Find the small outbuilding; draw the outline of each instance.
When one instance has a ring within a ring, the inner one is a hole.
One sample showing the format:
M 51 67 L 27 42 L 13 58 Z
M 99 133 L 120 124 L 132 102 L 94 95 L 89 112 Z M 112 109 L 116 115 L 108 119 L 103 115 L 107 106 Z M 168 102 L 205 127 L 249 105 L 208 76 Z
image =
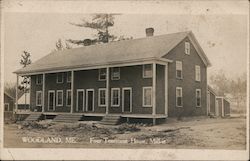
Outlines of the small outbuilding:
M 216 97 L 216 116 L 218 116 L 225 117 L 230 116 L 230 104 L 229 99 L 228 101 L 225 97 L 221 96 L 217 96 L 219 97 Z

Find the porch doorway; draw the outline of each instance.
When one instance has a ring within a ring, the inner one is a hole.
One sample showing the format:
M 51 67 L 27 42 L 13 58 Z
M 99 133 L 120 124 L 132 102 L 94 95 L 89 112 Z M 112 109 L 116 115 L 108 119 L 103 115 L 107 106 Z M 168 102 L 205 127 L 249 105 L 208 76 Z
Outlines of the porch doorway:
M 87 89 L 86 98 L 86 103 L 87 111 L 94 111 L 94 89 Z
M 48 110 L 50 111 L 54 111 L 55 109 L 55 91 L 49 91 L 48 94 Z
M 77 107 L 76 111 L 79 112 L 84 112 L 84 106 L 85 94 L 84 89 L 78 89 L 77 92 Z
M 132 112 L 132 88 L 123 88 L 122 91 L 122 112 L 127 113 Z

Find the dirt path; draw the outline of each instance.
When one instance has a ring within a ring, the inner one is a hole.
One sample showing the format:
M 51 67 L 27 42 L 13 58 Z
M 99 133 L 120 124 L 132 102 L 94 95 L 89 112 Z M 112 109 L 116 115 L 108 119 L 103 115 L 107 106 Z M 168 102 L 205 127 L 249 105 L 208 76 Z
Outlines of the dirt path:
M 116 126 L 112 127 L 108 126 L 101 126 L 95 123 L 97 122 L 85 122 L 70 124 L 66 124 L 60 123 L 51 125 L 47 127 L 50 124 L 46 122 L 42 125 L 46 125 L 45 128 L 26 128 L 18 129 L 18 124 L 9 124 L 4 127 L 4 147 L 29 148 L 106 148 L 179 148 L 183 148 L 188 149 L 192 148 L 203 149 L 246 149 L 246 119 L 241 118 L 225 119 L 196 119 L 198 118 L 181 121 L 173 121 L 169 120 L 169 122 L 161 125 L 144 127 L 145 126 Z M 68 137 L 73 137 L 77 138 L 76 143 L 57 143 L 27 143 L 23 142 L 22 137 L 29 137 L 43 137 L 47 138 L 52 137 L 60 138 L 64 139 Z M 120 143 L 100 144 L 95 143 L 91 144 L 89 141 L 90 137 L 105 138 L 116 140 L 131 140 L 131 138 L 135 138 L 138 140 L 146 141 L 146 143 L 140 144 L 139 143 L 133 144 L 118 144 Z M 159 139 L 166 142 L 162 144 L 152 142 L 148 143 L 149 139 Z

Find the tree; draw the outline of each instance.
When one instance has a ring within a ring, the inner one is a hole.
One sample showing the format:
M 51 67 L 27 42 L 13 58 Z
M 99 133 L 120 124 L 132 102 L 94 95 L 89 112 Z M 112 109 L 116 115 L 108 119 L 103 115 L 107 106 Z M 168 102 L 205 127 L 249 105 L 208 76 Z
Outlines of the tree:
M 8 93 L 9 95 L 15 99 L 16 97 L 16 84 L 11 83 L 7 83 L 5 84 L 4 85 L 4 91 Z M 23 93 L 24 92 L 18 89 L 18 97 L 19 99 L 22 95 Z
M 26 94 L 29 90 L 30 78 L 29 76 L 22 76 L 21 86 L 20 84 L 18 87 L 18 89 L 23 91 L 23 92 L 25 96 L 25 106 L 26 104 Z M 31 64 L 31 58 L 30 60 L 31 54 L 29 52 L 25 51 L 23 51 L 23 55 L 22 53 L 20 63 L 23 67 L 24 68 L 30 64 Z M 25 108 L 26 110 L 26 107 Z
M 86 46 L 98 43 L 106 43 L 117 40 L 117 38 L 118 37 L 110 33 L 110 28 L 114 26 L 114 16 L 118 14 L 94 14 L 92 17 L 92 22 L 89 22 L 84 19 L 82 19 L 82 23 L 71 23 L 71 24 L 76 26 L 79 27 L 89 28 L 97 31 L 97 33 L 93 39 L 74 40 L 70 39 L 66 40 L 69 42 L 78 45 L 82 45 Z M 118 39 L 119 40 L 123 40 L 128 39 L 123 37 L 123 39 Z M 130 37 L 129 39 L 131 39 Z
M 210 81 L 213 87 L 218 93 L 219 95 L 224 96 L 226 92 L 227 94 L 229 91 L 229 80 L 225 75 L 224 73 L 226 73 L 222 70 L 219 71 L 219 72 L 214 75 L 213 74 L 210 78 Z
M 54 51 L 61 51 L 65 49 L 71 49 L 72 48 L 66 41 L 64 46 L 61 39 L 58 39 L 55 44 L 56 48 L 55 47 Z
M 245 106 L 246 99 L 246 95 L 247 83 L 246 76 L 244 73 L 243 75 L 239 77 L 235 80 L 232 80 L 230 84 L 230 91 L 237 104 L 237 107 L 239 110 L 241 102 L 243 102 Z

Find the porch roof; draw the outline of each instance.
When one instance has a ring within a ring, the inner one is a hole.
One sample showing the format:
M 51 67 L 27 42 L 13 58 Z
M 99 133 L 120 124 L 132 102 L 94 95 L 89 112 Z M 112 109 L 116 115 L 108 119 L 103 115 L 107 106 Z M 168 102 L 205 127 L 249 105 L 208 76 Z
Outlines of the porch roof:
M 102 44 L 93 45 L 70 49 L 67 49 L 60 51 L 53 52 L 42 58 L 38 60 L 32 64 L 24 68 L 18 70 L 13 73 L 22 74 L 26 75 L 38 72 L 42 72 L 64 70 L 70 70 L 76 68 L 81 68 L 99 65 L 104 65 L 117 64 L 125 62 L 138 61 L 148 59 L 163 58 L 161 57 L 165 55 L 171 50 L 187 36 L 193 35 L 191 31 L 186 32 L 182 32 L 163 35 L 158 36 L 154 36 L 137 39 L 119 41 Z M 204 53 L 203 56 L 204 60 L 209 64 L 209 62 Z

